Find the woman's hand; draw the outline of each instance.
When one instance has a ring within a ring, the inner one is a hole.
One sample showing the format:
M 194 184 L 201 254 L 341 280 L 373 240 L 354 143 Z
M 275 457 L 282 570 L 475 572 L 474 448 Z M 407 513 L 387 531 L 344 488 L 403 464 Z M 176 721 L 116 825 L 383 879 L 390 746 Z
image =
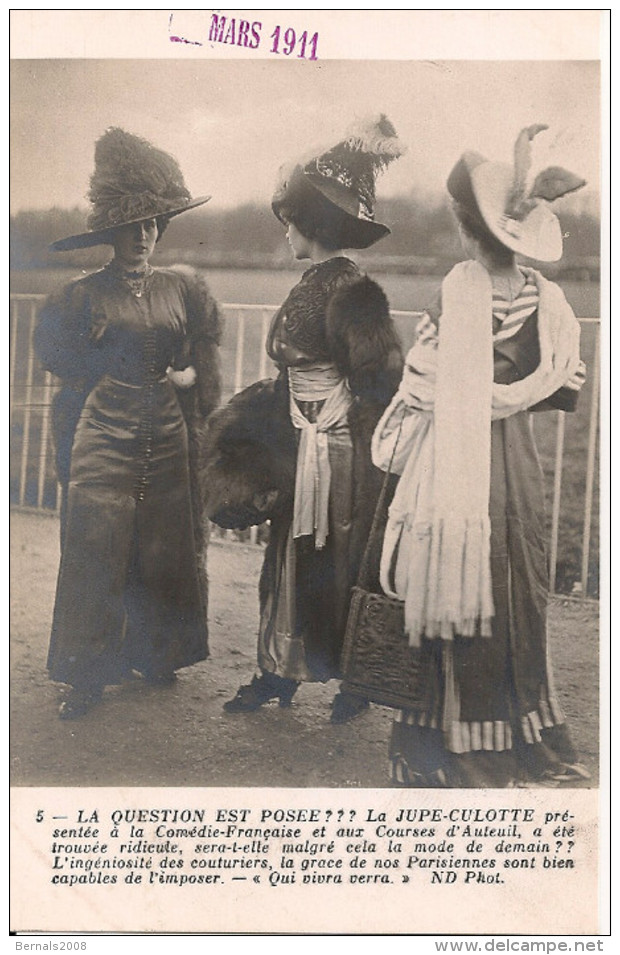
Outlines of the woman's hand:
M 180 371 L 176 370 L 171 367 L 168 367 L 167 372 L 168 377 L 176 387 L 185 390 L 190 388 L 195 384 L 197 376 L 194 366 L 190 366 Z
M 585 382 L 586 378 L 586 367 L 584 362 L 580 361 L 578 368 L 571 377 L 565 384 L 565 387 L 575 391 L 579 391 Z

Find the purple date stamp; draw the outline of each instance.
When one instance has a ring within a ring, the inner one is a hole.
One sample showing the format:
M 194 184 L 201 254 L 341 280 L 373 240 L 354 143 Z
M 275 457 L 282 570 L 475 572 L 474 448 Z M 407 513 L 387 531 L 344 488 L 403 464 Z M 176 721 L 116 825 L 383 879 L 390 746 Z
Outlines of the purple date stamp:
M 225 15 L 213 11 L 205 22 L 205 38 L 199 38 L 184 36 L 174 31 L 174 13 L 169 16 L 169 38 L 171 42 L 198 46 L 218 44 L 233 46 L 250 50 L 255 50 L 262 47 L 272 54 L 301 59 L 318 60 L 319 32 L 301 31 L 280 23 L 269 33 L 261 21 L 251 21 L 233 16 Z

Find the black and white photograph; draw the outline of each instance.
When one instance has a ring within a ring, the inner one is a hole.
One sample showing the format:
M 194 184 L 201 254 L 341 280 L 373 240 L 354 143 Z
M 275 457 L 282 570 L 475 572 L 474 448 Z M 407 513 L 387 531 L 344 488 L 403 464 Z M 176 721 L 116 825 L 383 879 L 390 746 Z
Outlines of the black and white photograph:
M 483 26 L 484 11 L 388 11 L 391 31 L 341 52 L 381 11 L 13 11 L 10 86 L 10 776 L 17 856 L 32 841 L 37 864 L 14 862 L 15 931 L 454 933 L 601 933 L 597 800 L 607 783 L 606 683 L 601 684 L 601 637 L 600 394 L 607 339 L 602 197 L 605 189 L 602 11 L 494 11 L 495 25 Z M 528 17 L 544 19 L 549 37 L 527 55 Z M 42 909 L 24 903 L 27 870 L 41 886 Z M 418 879 L 427 912 L 417 924 L 407 907 Z M 57 23 L 58 39 L 33 39 L 29 26 Z M 490 26 L 517 31 L 514 57 L 506 44 Z M 428 37 L 441 24 L 455 40 L 436 46 Z M 327 892 L 330 911 L 314 917 L 312 909 Z M 211 906 L 220 911 L 196 911 L 207 890 Z

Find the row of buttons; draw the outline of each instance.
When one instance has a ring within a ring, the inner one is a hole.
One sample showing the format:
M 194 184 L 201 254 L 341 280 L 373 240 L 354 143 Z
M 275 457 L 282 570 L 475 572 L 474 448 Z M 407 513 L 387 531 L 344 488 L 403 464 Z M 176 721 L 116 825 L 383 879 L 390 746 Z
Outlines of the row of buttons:
M 148 477 L 153 449 L 153 416 L 154 394 L 156 371 L 156 343 L 157 330 L 148 324 L 144 340 L 144 364 L 146 371 L 146 383 L 142 390 L 142 406 L 138 431 L 138 458 L 140 473 L 136 481 L 135 490 L 136 499 L 140 502 L 144 501 L 148 485 Z

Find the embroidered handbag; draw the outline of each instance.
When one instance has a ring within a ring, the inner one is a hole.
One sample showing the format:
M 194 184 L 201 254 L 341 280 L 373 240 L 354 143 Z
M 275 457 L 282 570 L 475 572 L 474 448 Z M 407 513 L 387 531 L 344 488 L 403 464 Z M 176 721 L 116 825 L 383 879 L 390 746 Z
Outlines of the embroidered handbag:
M 358 576 L 357 585 L 353 588 L 343 646 L 341 662 L 345 689 L 371 702 L 398 709 L 414 709 L 421 704 L 420 669 L 420 649 L 410 647 L 404 625 L 404 602 L 370 590 L 370 570 L 371 556 L 378 541 L 385 514 L 385 504 L 392 462 L 396 448 L 396 444 L 390 464 L 385 476 Z

